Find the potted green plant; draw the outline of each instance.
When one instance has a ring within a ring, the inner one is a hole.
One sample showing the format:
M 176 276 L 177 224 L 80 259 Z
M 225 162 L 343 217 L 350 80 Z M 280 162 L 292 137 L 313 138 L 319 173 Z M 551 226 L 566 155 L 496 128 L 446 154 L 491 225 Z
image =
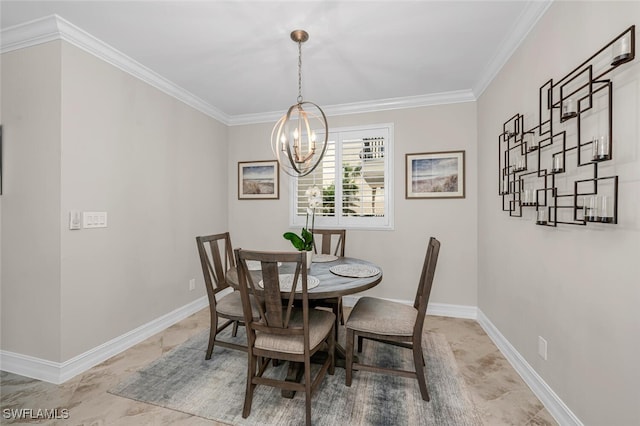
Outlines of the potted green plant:
M 316 186 L 312 186 L 305 191 L 305 194 L 308 200 L 308 205 L 306 215 L 306 220 L 305 225 L 302 229 L 300 235 L 292 232 L 287 232 L 283 234 L 283 237 L 291 242 L 294 247 L 299 251 L 305 251 L 307 254 L 307 268 L 311 267 L 313 248 L 313 235 L 312 231 L 314 226 L 315 218 L 315 209 L 322 205 L 322 191 Z M 308 226 L 309 222 L 309 215 L 311 215 L 312 226 L 310 230 Z

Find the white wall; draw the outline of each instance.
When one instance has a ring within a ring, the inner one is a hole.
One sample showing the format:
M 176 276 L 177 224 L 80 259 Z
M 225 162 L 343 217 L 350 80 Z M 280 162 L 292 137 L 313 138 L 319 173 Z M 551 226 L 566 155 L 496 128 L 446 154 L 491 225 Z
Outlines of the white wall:
M 2 350 L 58 362 L 68 360 L 205 295 L 194 236 L 227 229 L 227 155 L 225 126 L 128 74 L 65 42 L 56 41 L 2 55 L 2 98 L 6 170 L 2 209 Z M 68 211 L 108 211 L 108 229 L 68 230 Z M 188 280 L 196 277 L 196 291 L 188 291 Z
M 533 211 L 525 212 L 525 218 L 511 218 L 501 210 L 501 199 L 497 194 L 497 141 L 503 123 L 517 112 L 523 113 L 530 126 L 538 120 L 538 90 L 549 78 L 560 79 L 640 18 L 640 2 L 555 2 L 478 101 L 478 132 L 479 308 L 578 417 L 586 425 L 630 425 L 640 423 L 640 368 L 640 316 L 638 310 L 640 299 L 640 263 L 637 258 L 640 251 L 640 62 L 638 58 L 612 73 L 614 88 L 614 159 L 612 164 L 601 166 L 608 174 L 619 175 L 619 225 L 591 225 L 584 227 L 560 225 L 556 229 L 533 225 Z M 543 336 L 548 341 L 548 361 L 537 356 L 538 336 Z
M 476 202 L 476 105 L 474 102 L 364 114 L 328 117 L 329 127 L 334 128 L 390 122 L 394 123 L 394 191 L 395 227 L 394 231 L 377 231 L 347 230 L 347 255 L 368 259 L 380 265 L 384 272 L 384 280 L 367 294 L 402 300 L 413 300 L 429 236 L 434 236 L 441 240 L 442 245 L 436 279 L 431 298 L 431 302 L 476 306 L 477 235 Z M 287 174 L 281 173 L 280 200 L 237 200 L 237 162 L 273 159 L 269 138 L 273 123 L 232 127 L 229 130 L 229 227 L 235 247 L 262 249 L 294 250 L 290 243 L 282 238 L 282 234 L 289 230 L 289 180 Z M 466 150 L 466 199 L 405 200 L 405 153 Z
M 39 46 L 2 55 L 2 96 L 1 100 L 3 132 L 3 185 L 1 227 L 2 231 L 1 269 L 2 285 L 1 326 L 2 348 L 52 360 L 59 360 L 61 347 L 59 322 L 60 314 L 60 195 L 61 81 L 60 44 L 48 43 Z

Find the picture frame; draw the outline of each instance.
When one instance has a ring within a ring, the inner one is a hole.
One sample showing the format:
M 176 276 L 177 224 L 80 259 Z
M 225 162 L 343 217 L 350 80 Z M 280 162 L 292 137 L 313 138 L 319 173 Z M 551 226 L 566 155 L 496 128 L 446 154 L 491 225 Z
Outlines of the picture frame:
M 275 160 L 264 160 L 262 161 L 238 162 L 238 200 L 254 200 L 279 199 L 279 163 Z
M 406 153 L 405 176 L 405 199 L 414 199 L 465 198 L 465 150 L 458 151 L 448 151 L 424 153 Z

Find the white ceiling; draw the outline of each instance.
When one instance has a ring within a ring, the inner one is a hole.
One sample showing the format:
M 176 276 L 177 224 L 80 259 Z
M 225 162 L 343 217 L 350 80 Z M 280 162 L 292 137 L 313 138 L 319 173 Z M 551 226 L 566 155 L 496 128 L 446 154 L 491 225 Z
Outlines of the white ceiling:
M 297 99 L 297 46 L 288 36 L 293 29 L 302 28 L 309 32 L 310 40 L 302 45 L 304 98 L 325 107 L 354 112 L 375 104 L 381 108 L 460 93 L 472 99 L 478 96 L 549 5 L 548 1 L 210 1 L 4 1 L 0 2 L 0 24 L 3 29 L 54 14 L 144 66 L 230 119 L 283 111 Z

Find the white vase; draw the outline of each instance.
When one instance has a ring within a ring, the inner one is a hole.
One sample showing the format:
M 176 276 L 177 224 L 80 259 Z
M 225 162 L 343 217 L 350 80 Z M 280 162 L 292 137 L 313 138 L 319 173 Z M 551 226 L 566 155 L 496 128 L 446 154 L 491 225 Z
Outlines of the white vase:
M 307 251 L 305 252 L 306 254 L 307 268 L 310 269 L 312 264 L 313 251 Z

